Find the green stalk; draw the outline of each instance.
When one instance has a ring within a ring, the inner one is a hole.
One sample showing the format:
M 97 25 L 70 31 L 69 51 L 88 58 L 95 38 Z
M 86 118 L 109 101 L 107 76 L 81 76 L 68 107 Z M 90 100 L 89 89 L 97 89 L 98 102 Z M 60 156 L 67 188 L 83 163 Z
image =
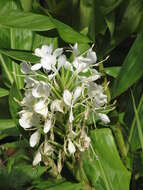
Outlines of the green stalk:
M 124 140 L 121 129 L 119 121 L 116 126 L 113 130 L 113 131 L 117 145 L 119 149 L 119 151 L 124 162 L 126 165 L 126 160 L 127 152 Z

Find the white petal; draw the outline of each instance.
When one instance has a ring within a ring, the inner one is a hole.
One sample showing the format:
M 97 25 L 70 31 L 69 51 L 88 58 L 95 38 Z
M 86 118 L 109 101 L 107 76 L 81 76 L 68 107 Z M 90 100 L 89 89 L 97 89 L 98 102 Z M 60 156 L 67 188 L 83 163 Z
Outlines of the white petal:
M 31 128 L 31 124 L 24 119 L 22 117 L 20 120 L 19 118 L 19 123 L 21 127 L 23 127 L 25 129 Z
M 44 100 L 40 100 L 39 102 L 34 105 L 34 111 L 44 116 L 45 117 L 46 116 L 48 112 L 48 108 L 47 105 L 46 105 Z
M 48 55 L 47 57 L 41 59 L 41 63 L 43 68 L 47 70 L 52 70 L 52 65 L 55 65 L 56 63 L 56 57 L 52 55 Z
M 52 124 L 51 120 L 50 119 L 46 121 L 44 127 L 44 131 L 43 129 L 44 133 L 48 133 L 50 131 Z
M 106 114 L 98 113 L 98 115 L 102 121 L 106 124 L 110 122 L 110 120 L 108 116 Z
M 36 64 L 31 67 L 31 70 L 35 71 L 40 69 L 42 65 L 39 63 Z
M 33 166 L 35 166 L 40 163 L 42 159 L 40 151 L 38 151 L 35 156 L 33 162 Z
M 33 97 L 38 98 L 42 97 L 41 96 L 41 92 L 40 94 L 38 91 L 39 86 L 35 86 L 32 90 L 32 93 Z
M 93 51 L 91 50 L 93 49 L 90 49 L 87 54 L 87 58 L 89 59 L 89 63 L 91 64 L 96 63 L 97 59 L 96 53 Z
M 39 142 L 40 138 L 40 133 L 37 129 L 37 131 L 33 133 L 30 137 L 30 138 L 29 142 L 31 147 L 32 147 L 36 146 Z
M 32 123 L 31 120 L 32 122 L 33 113 L 28 111 L 23 110 L 23 113 L 20 119 L 19 118 L 19 122 L 20 126 L 24 128 L 25 129 L 32 127 Z
M 69 117 L 69 122 L 72 123 L 73 122 L 74 118 L 73 114 L 72 109 L 71 109 Z
M 72 100 L 72 93 L 68 90 L 64 90 L 63 99 L 65 104 L 69 106 L 71 106 Z
M 31 68 L 29 64 L 25 62 L 22 62 L 20 66 L 21 66 L 21 72 L 25 74 L 27 74 L 31 72 Z
M 82 87 L 77 87 L 74 92 L 73 99 L 74 103 L 80 96 L 82 91 Z
M 36 48 L 34 52 L 36 56 L 41 57 L 41 49 L 40 48 Z
M 58 59 L 58 69 L 57 67 L 58 71 L 66 62 L 66 58 L 65 55 L 61 55 Z
M 63 108 L 62 101 L 57 99 L 58 100 L 54 100 L 51 104 L 51 108 L 50 106 L 52 112 L 57 111 L 64 113 L 63 112 Z
M 51 54 L 53 51 L 53 45 L 51 43 L 49 46 L 45 45 L 42 46 L 42 51 L 48 54 Z
M 74 154 L 76 150 L 74 145 L 70 139 L 69 138 L 68 146 L 68 150 L 70 154 Z
M 58 48 L 54 51 L 53 55 L 57 57 L 61 55 L 63 52 L 63 48 Z
M 69 70 L 72 71 L 73 71 L 73 67 L 71 63 L 67 61 L 66 61 L 64 65 L 64 68 Z
M 79 53 L 78 48 L 78 44 L 76 42 L 73 47 L 72 46 L 74 56 L 76 56 L 77 57 Z

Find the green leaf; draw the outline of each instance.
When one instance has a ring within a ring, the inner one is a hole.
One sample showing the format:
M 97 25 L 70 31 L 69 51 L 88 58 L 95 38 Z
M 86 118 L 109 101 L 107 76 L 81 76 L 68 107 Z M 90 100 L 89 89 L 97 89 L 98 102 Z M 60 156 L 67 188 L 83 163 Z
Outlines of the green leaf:
M 2 139 L 8 136 L 19 136 L 19 131 L 18 131 L 14 122 L 12 119 L 0 119 L 0 139 Z
M 9 93 L 9 91 L 5 89 L 1 88 L 0 89 L 0 97 L 3 97 L 8 95 Z
M 10 112 L 12 117 L 15 122 L 15 124 L 18 124 L 18 113 L 20 110 L 20 106 L 18 102 L 20 102 L 22 100 L 22 96 L 20 91 L 17 87 L 15 83 L 14 83 L 11 88 L 10 90 L 9 97 L 9 102 Z
M 10 28 L 21 28 L 28 29 L 34 31 L 45 31 L 50 30 L 54 28 L 55 28 L 53 24 L 49 18 L 48 16 L 40 15 L 41 14 L 36 14 L 29 12 L 24 12 L 16 11 L 16 13 L 15 15 L 15 11 L 7 11 L 3 13 L 0 13 L 0 25 Z
M 102 0 L 104 1 L 99 1 L 100 3 L 100 8 L 103 14 L 105 15 L 112 11 L 118 6 L 119 6 L 122 1 L 123 0 L 109 0 L 111 1 L 107 0 Z
M 15 125 L 14 121 L 11 119 L 0 119 L 0 130 L 2 130 L 8 128 L 14 127 Z
M 57 20 L 53 18 L 50 18 L 53 23 L 58 31 L 60 36 L 65 42 L 72 43 L 87 43 L 92 42 L 88 37 L 84 35 L 79 33 L 76 31 L 71 27 L 65 24 L 60 21 Z
M 95 129 L 95 130 L 91 132 L 92 148 L 90 152 L 90 154 L 84 153 L 82 159 L 83 159 L 83 163 L 82 165 L 84 172 L 89 180 L 89 181 L 95 189 L 102 190 L 119 190 L 123 189 L 125 190 L 129 190 L 130 180 L 130 172 L 127 171 L 120 158 L 114 141 L 113 136 L 110 129 Z
M 35 180 L 33 183 L 33 188 L 37 190 L 54 190 L 52 189 L 57 190 L 86 190 L 86 188 L 80 183 L 75 183 L 68 181 L 67 181 L 63 179 L 58 180 L 57 178 L 57 180 L 53 179 L 47 180 L 44 181 L 39 179 L 40 180 Z
M 24 51 L 14 50 L 4 50 L 0 49 L 0 53 L 1 53 L 5 55 L 9 56 L 9 57 L 19 61 L 24 61 L 34 63 L 36 63 L 40 61 L 40 58 L 34 55 L 30 52 L 26 51 L 28 52 Z
M 132 85 L 142 76 L 143 72 L 143 63 L 142 65 L 143 56 L 142 51 L 143 53 L 143 32 L 142 34 L 138 34 L 138 35 L 128 54 L 125 60 L 118 76 L 116 81 L 114 83 L 112 91 L 112 98 L 114 98 L 117 96 L 118 96 L 125 91 Z
M 120 71 L 121 67 L 119 66 L 114 66 L 116 67 L 112 66 L 114 67 L 106 67 L 105 66 L 104 71 L 106 74 L 115 78 L 117 78 L 118 75 Z
M 5 56 L 1 54 L 1 51 L 0 53 L 0 61 L 2 68 L 2 72 L 3 80 L 6 86 L 9 87 L 13 82 L 13 74 L 11 73 L 12 67 L 11 60 L 9 59 Z

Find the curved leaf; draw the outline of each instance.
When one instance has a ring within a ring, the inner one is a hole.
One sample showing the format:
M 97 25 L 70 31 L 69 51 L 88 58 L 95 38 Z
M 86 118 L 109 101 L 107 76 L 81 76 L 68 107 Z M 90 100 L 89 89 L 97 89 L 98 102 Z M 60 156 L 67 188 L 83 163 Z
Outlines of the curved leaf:
M 91 136 L 93 151 L 90 152 L 90 155 L 86 153 L 83 154 L 83 168 L 87 177 L 92 185 L 93 187 L 94 185 L 95 189 L 102 190 L 119 190 L 123 189 L 125 190 L 129 190 L 130 178 L 130 174 L 124 166 L 120 158 L 111 132 L 110 129 L 97 129 L 92 132 L 91 131 Z
M 60 36 L 65 42 L 72 43 L 77 43 L 75 42 L 82 43 L 87 43 L 92 42 L 88 37 L 76 31 L 71 27 L 63 23 L 62 22 L 52 18 L 50 18 L 51 20 L 54 24 L 58 31 Z
M 24 12 L 16 11 L 16 13 L 15 15 L 15 11 L 11 11 L 7 12 L 7 11 L 5 12 L 0 14 L 0 25 L 2 25 L 9 28 L 23 28 L 28 29 L 34 31 L 45 31 L 50 30 L 54 28 L 55 28 L 53 24 L 49 18 L 48 16 L 40 15 L 41 14 L 36 14 L 29 12 Z
M 9 57 L 19 61 L 24 61 L 34 63 L 38 63 L 36 62 L 40 61 L 40 58 L 34 55 L 30 52 L 26 51 L 28 52 L 24 51 L 12 50 L 0 50 L 0 54 L 1 53 L 5 55 L 9 56 Z
M 143 33 L 141 34 L 139 34 L 136 39 L 127 56 L 125 60 L 118 76 L 116 81 L 114 83 L 112 91 L 113 98 L 114 98 L 119 95 L 125 91 L 132 85 L 142 76 L 143 72 L 143 66 L 142 62 L 143 58 Z

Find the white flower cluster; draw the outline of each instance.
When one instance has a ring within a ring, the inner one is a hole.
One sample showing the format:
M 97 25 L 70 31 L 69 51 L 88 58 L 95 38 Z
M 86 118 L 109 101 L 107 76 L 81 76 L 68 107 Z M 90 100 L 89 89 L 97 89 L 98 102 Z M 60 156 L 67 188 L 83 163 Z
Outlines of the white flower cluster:
M 31 66 L 31 63 L 21 63 L 21 70 L 25 75 L 25 95 L 21 103 L 22 109 L 19 113 L 20 117 L 19 122 L 21 126 L 31 134 L 29 142 L 31 147 L 38 147 L 33 161 L 33 165 L 36 165 L 42 161 L 47 165 L 53 167 L 57 166 L 57 171 L 60 172 L 64 161 L 72 155 L 76 156 L 76 152 L 81 152 L 87 150 L 90 144 L 90 139 L 88 136 L 89 129 L 87 124 L 89 119 L 94 121 L 100 120 L 106 124 L 111 121 L 105 113 L 107 101 L 107 97 L 104 93 L 104 88 L 94 81 L 98 80 L 102 75 L 94 68 L 98 66 L 96 54 L 91 48 L 83 54 L 79 56 L 78 45 L 76 44 L 70 48 L 72 55 L 68 60 L 62 48 L 54 50 L 52 45 L 43 45 L 41 49 L 37 48 L 35 51 L 36 56 L 40 57 L 40 62 Z

